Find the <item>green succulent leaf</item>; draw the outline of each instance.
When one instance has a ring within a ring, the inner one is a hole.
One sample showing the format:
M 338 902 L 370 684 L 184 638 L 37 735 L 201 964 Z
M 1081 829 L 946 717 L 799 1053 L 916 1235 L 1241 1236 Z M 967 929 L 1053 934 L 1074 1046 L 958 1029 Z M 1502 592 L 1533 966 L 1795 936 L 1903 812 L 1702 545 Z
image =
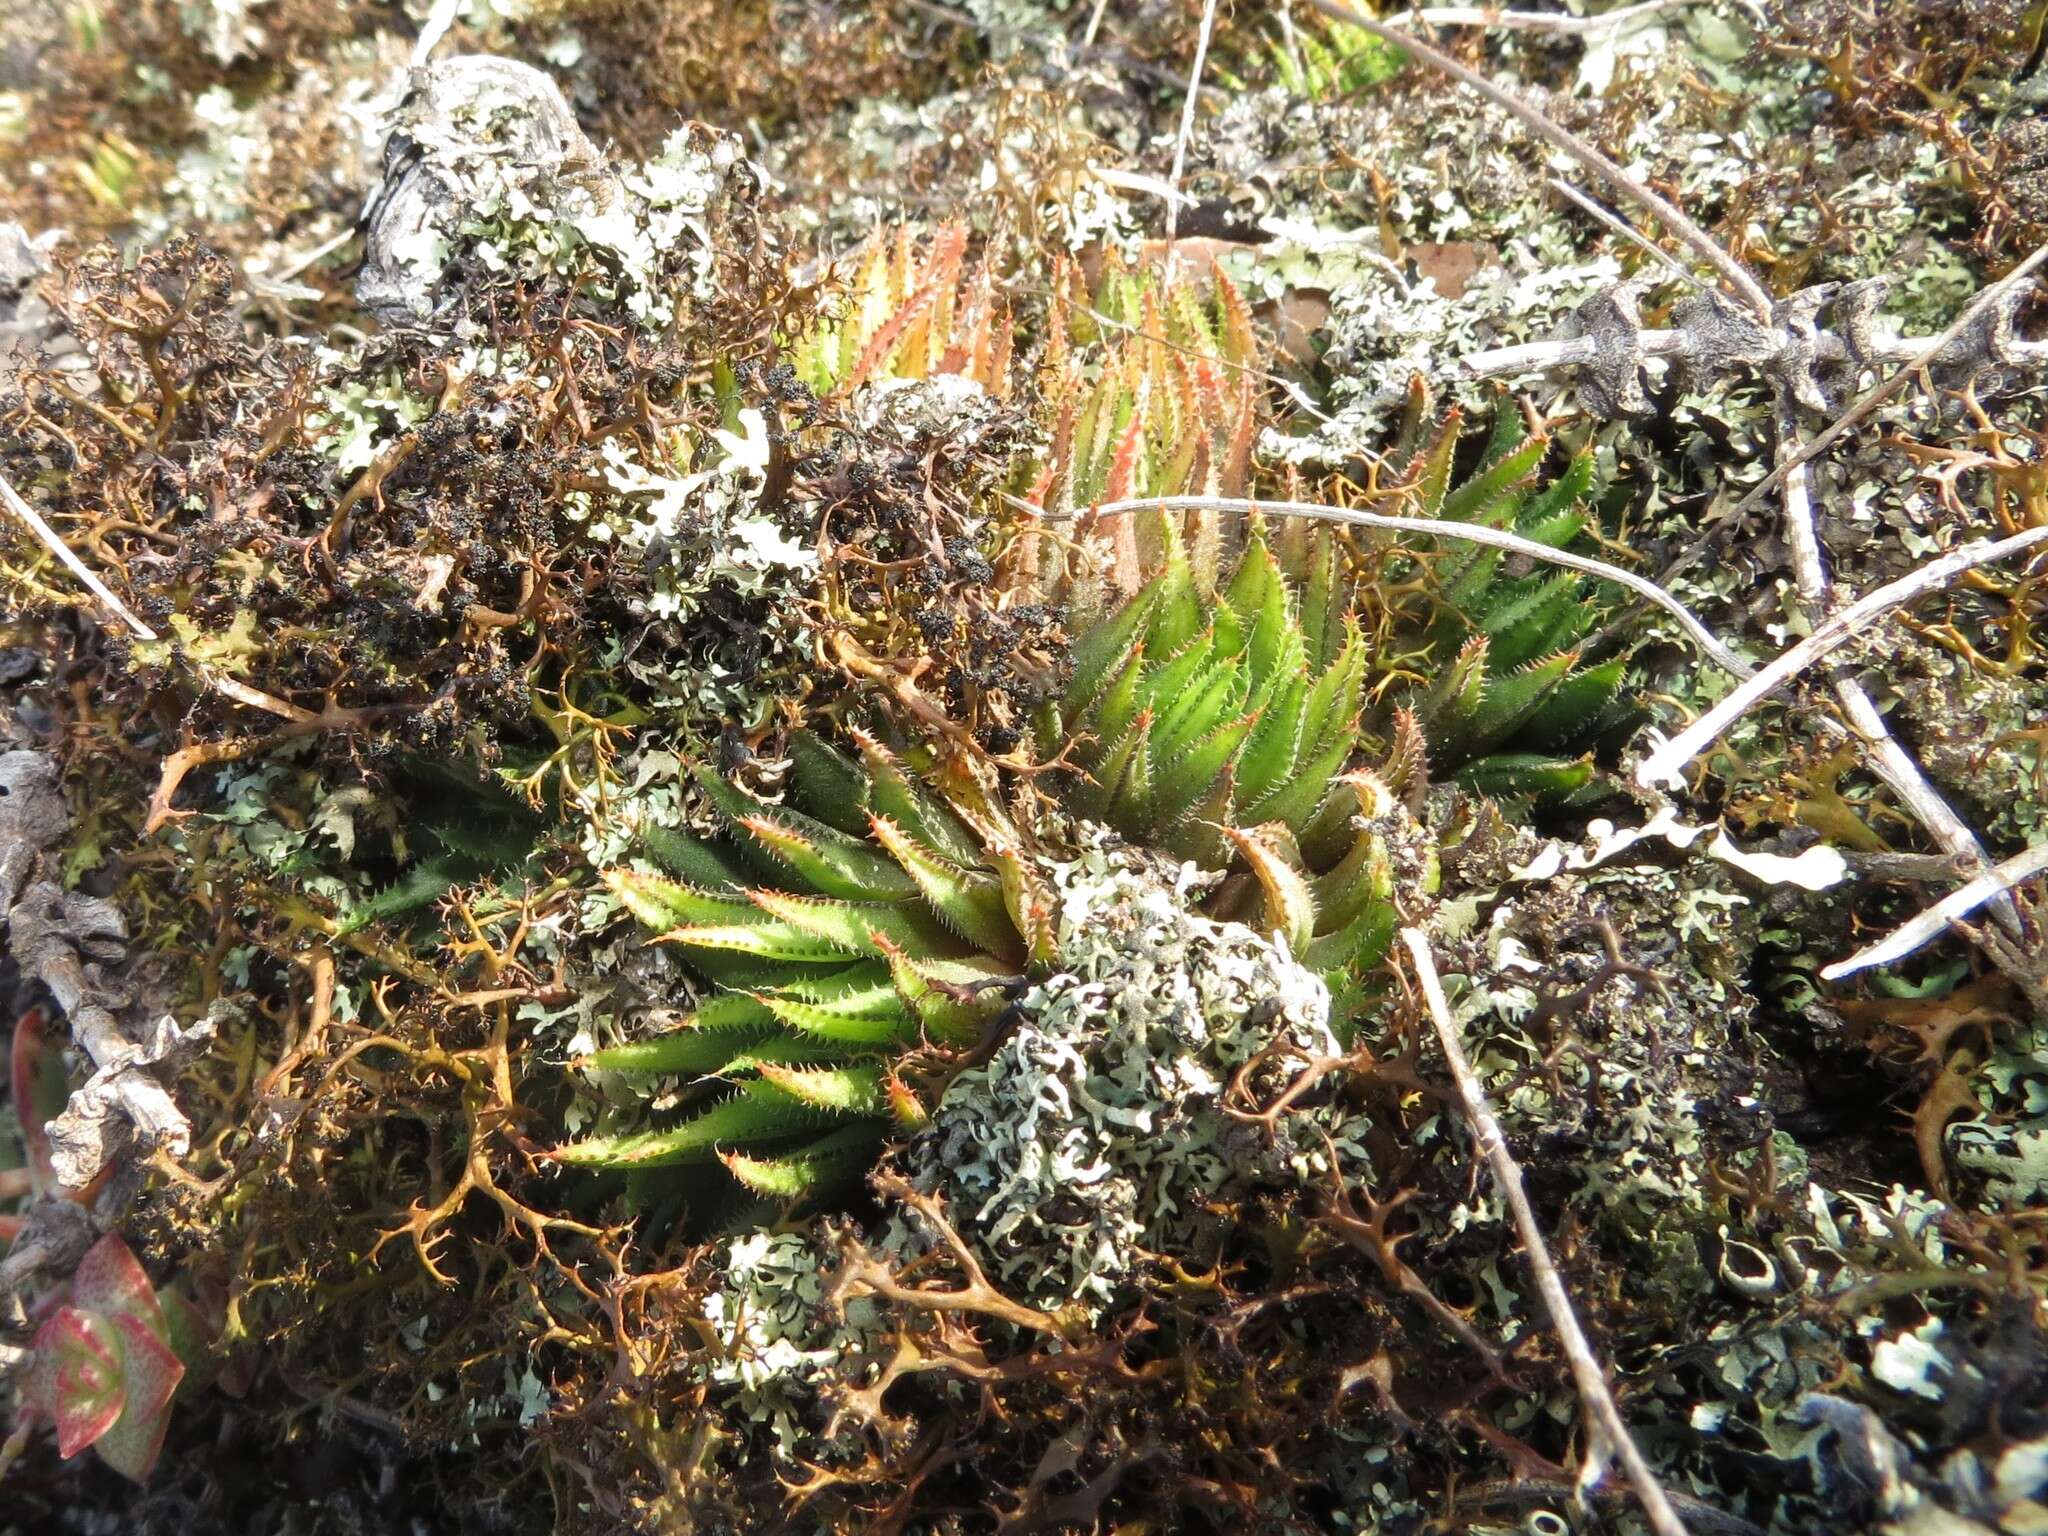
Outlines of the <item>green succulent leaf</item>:
M 895 863 L 864 841 L 788 808 L 767 806 L 747 795 L 706 767 L 698 768 L 695 779 L 739 838 L 771 856 L 783 869 L 797 877 L 818 894 L 850 900 L 892 901 L 915 896 L 917 886 Z
M 791 1095 L 763 1078 L 742 1083 L 731 1096 L 668 1129 L 591 1138 L 562 1147 L 552 1154 L 554 1160 L 572 1166 L 606 1169 L 655 1167 L 711 1158 L 722 1148 L 756 1144 L 818 1128 L 840 1118 L 839 1113 Z
M 788 1153 L 753 1155 L 737 1152 L 725 1153 L 720 1160 L 739 1183 L 753 1193 L 778 1201 L 789 1202 L 820 1195 L 855 1183 L 865 1174 L 881 1144 L 881 1130 L 871 1122 L 859 1122 L 806 1143 L 801 1149 Z

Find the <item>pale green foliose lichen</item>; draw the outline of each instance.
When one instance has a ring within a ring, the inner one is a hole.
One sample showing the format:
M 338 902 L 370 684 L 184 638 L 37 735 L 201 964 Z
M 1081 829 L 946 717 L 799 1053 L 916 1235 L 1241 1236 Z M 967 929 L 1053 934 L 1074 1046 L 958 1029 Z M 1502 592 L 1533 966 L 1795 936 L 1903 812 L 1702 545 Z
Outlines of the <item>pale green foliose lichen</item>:
M 908 1156 L 915 1181 L 943 1196 L 1007 1288 L 1042 1302 L 1108 1307 L 1148 1252 L 1194 1256 L 1212 1233 L 1203 1203 L 1225 1201 L 1254 1186 L 1299 1182 L 1328 1157 L 1320 1130 L 1345 1143 L 1344 1127 L 1320 1111 L 1281 1116 L 1269 1134 L 1242 1116 L 1258 1104 L 1229 1102 L 1234 1076 L 1257 1056 L 1284 1080 L 1313 1061 L 1340 1053 L 1330 1026 L 1328 989 L 1281 944 L 1237 923 L 1215 923 L 1189 910 L 1203 878 L 1194 866 L 1140 863 L 1099 844 L 1053 872 L 1061 901 L 1059 969 L 1020 1001 L 1021 1020 L 992 1057 L 957 1080 Z

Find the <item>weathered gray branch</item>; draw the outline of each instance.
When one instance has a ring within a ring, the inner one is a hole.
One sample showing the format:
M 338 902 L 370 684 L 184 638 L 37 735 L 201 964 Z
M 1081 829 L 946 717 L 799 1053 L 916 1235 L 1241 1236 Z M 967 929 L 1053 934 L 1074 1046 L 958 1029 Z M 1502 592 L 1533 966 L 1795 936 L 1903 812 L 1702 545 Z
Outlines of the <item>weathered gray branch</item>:
M 1879 941 L 1860 950 L 1848 958 L 1823 968 L 1820 974 L 1824 980 L 1835 981 L 1874 967 L 1892 964 L 1907 957 L 1948 932 L 1951 926 L 2018 884 L 2048 871 L 2048 843 L 2042 843 L 2019 853 L 1952 892 Z
M 1453 1076 L 1467 1120 L 1508 1206 L 1578 1390 L 1591 1441 L 1578 1482 L 1583 1489 L 1598 1484 L 1610 1463 L 1618 1460 L 1657 1536 L 1686 1536 L 1686 1529 L 1638 1448 L 1607 1385 L 1605 1374 L 1577 1318 L 1564 1283 L 1551 1258 L 1522 1177 L 1480 1083 L 1465 1054 L 1436 969 L 1427 937 L 1419 928 L 1407 927 L 1400 934 L 1413 964 L 1426 1007 Z
M 1950 552 L 1877 589 L 1828 617 L 1806 638 L 1778 655 L 1685 729 L 1643 760 L 1636 770 L 1637 781 L 1645 786 L 1678 781 L 1678 770 L 1708 748 L 1730 724 L 1766 696 L 1841 645 L 1863 633 L 1876 620 L 1917 597 L 1941 587 L 1964 571 L 2048 544 L 2048 525 L 1995 541 L 1975 541 Z

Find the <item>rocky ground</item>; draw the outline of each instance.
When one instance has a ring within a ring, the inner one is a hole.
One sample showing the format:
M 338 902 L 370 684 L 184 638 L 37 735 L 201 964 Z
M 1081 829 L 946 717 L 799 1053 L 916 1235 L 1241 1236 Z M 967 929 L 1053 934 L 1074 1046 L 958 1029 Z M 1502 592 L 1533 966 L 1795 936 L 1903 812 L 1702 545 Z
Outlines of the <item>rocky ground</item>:
M 13 1049 L 0 1120 L 0 1531 L 1851 1532 L 1968 1536 L 2048 1531 L 2048 695 L 2042 309 L 2031 260 L 2048 234 L 2048 8 L 2032 0 L 1529 0 L 1509 10 L 1142 1 L 18 0 L 0 20 L 0 982 Z

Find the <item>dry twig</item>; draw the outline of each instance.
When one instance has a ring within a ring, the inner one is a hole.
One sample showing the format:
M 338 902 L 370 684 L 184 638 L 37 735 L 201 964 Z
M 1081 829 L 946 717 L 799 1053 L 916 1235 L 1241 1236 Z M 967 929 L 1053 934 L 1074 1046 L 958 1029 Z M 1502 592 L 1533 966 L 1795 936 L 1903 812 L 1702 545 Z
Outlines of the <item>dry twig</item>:
M 1705 751 L 1729 725 L 1755 704 L 1834 649 L 1863 633 L 1872 622 L 1915 598 L 1940 587 L 1962 572 L 2048 543 L 2048 526 L 2042 526 L 1996 541 L 1976 541 L 1956 549 L 1871 592 L 1823 621 L 1808 637 L 1777 656 L 1639 765 L 1635 778 L 1644 785 L 1679 781 L 1678 769 Z
M 152 642 L 157 636 L 99 577 L 86 566 L 4 476 L 0 476 L 0 496 L 14 513 L 31 531 L 88 589 L 95 597 L 139 639 Z
M 1185 165 L 1186 151 L 1191 138 L 1204 68 L 1215 21 L 1216 0 L 1205 0 L 1195 52 L 1178 129 L 1168 183 L 1173 194 L 1166 199 L 1166 222 L 1165 237 L 1169 253 L 1173 250 L 1177 236 L 1180 199 L 1178 192 Z
M 1522 1177 L 1459 1039 L 1424 932 L 1408 926 L 1400 934 L 1415 967 L 1422 994 L 1455 1081 L 1467 1119 L 1511 1211 L 1529 1263 L 1572 1372 L 1587 1423 L 1590 1444 L 1577 1481 L 1581 1493 L 1598 1484 L 1611 1462 L 1618 1461 L 1658 1536 L 1686 1536 L 1686 1529 L 1635 1443 L 1607 1385 L 1605 1375 L 1577 1318 L 1526 1194 Z
M 1821 969 L 1821 978 L 1833 982 L 1873 967 L 1891 964 L 1907 957 L 1950 930 L 1950 926 L 2027 879 L 2048 871 L 2048 843 L 2039 844 L 2018 854 L 1957 889 L 1879 941 L 1864 948 L 1848 958 Z

